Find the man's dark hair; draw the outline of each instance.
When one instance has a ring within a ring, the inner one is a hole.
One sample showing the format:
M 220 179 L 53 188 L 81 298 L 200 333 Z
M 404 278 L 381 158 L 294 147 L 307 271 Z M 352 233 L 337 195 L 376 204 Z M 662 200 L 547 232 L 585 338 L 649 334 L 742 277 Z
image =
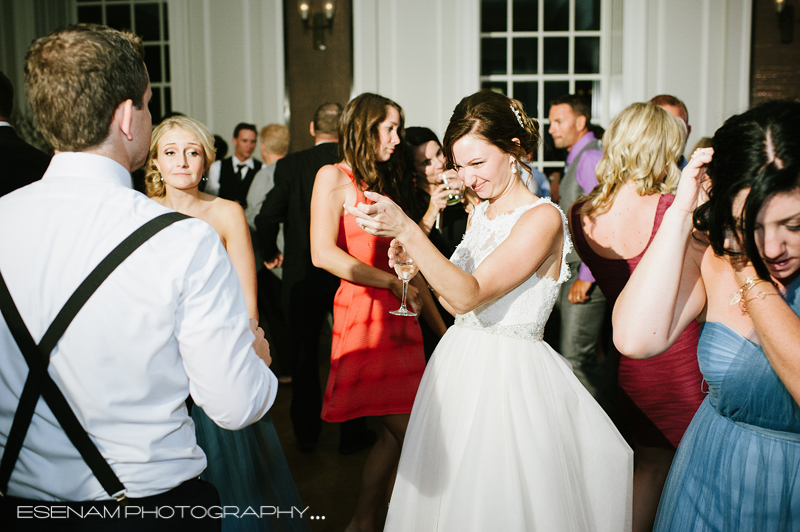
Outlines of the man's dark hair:
M 250 130 L 254 132 L 257 138 L 258 136 L 258 132 L 254 124 L 244 123 L 238 123 L 234 129 L 233 138 L 238 138 L 239 133 L 243 130 Z
M 338 103 L 325 102 L 315 111 L 313 119 L 315 134 L 338 135 L 340 117 L 343 109 Z
M 660 107 L 664 105 L 668 105 L 680 108 L 686 116 L 686 122 L 688 125 L 688 111 L 686 106 L 684 102 L 676 97 L 671 95 L 664 94 L 658 95 L 652 98 L 649 103 Z
M 550 106 L 560 105 L 565 104 L 570 106 L 576 117 L 581 116 L 586 117 L 587 125 L 588 126 L 591 120 L 591 109 L 589 104 L 585 97 L 575 94 L 569 94 L 560 97 L 550 102 Z
M 13 86 L 9 78 L 0 70 L 0 117 L 10 118 L 13 107 L 13 103 L 14 91 Z

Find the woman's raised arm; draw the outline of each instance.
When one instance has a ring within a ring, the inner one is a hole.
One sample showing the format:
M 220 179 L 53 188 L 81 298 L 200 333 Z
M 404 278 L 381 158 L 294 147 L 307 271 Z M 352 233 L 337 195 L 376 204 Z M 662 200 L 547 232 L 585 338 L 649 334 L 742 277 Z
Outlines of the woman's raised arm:
M 614 344 L 620 352 L 632 358 L 648 358 L 666 351 L 677 339 L 688 324 L 699 316 L 705 307 L 706 297 L 701 275 L 700 266 L 705 247 L 697 241 L 693 232 L 692 215 L 702 196 L 705 179 L 705 165 L 711 161 L 712 149 L 694 156 L 683 172 L 675 200 L 665 214 L 658 232 L 616 302 L 613 313 Z

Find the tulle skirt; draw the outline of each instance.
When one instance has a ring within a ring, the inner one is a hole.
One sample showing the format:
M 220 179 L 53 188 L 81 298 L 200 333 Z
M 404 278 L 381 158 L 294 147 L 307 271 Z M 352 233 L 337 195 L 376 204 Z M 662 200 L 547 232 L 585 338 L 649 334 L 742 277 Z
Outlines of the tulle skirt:
M 195 424 L 198 444 L 207 455 L 208 465 L 201 478 L 215 485 L 219 493 L 222 505 L 229 514 L 222 519 L 222 532 L 310 532 L 308 519 L 310 512 L 302 504 L 269 414 L 256 423 L 237 431 L 230 431 L 220 428 L 203 412 L 202 408 L 195 406 L 192 410 L 192 418 Z M 235 510 L 231 507 L 236 507 L 237 515 L 229 515 Z
M 602 409 L 572 374 L 566 362 L 546 343 L 491 334 L 484 331 L 454 325 L 443 337 L 428 365 L 414 403 L 386 523 L 386 531 L 559 531 L 630 531 L 632 506 L 632 451 Z

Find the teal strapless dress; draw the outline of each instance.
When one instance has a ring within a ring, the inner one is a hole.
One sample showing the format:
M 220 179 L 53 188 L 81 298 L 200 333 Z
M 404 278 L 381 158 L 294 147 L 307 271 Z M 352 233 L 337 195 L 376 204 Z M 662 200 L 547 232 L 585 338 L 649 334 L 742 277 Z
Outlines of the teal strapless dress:
M 709 387 L 709 394 L 701 405 L 682 439 L 663 491 L 654 531 L 721 531 L 764 532 L 800 531 L 800 409 L 769 363 L 761 347 L 720 323 L 709 322 L 704 325 L 698 347 L 699 367 Z M 800 278 L 788 287 L 784 297 L 794 311 L 800 315 Z
M 222 507 L 238 507 L 238 517 L 228 516 L 222 519 L 222 532 L 310 532 L 309 516 L 311 511 L 306 511 L 306 505 L 302 504 L 269 413 L 265 415 L 261 420 L 238 431 L 231 431 L 220 428 L 207 416 L 201 408 L 195 405 L 192 412 L 198 444 L 206 452 L 208 465 L 200 478 L 214 484 L 219 493 Z

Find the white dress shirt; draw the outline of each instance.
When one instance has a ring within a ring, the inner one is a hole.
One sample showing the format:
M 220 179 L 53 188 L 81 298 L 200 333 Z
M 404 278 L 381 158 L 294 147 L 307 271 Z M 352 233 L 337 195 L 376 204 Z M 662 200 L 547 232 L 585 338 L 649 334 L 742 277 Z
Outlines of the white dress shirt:
M 215 161 L 210 167 L 208 174 L 208 180 L 204 189 L 204 192 L 217 196 L 219 195 L 221 167 L 222 160 Z M 240 161 L 236 155 L 232 155 L 234 172 L 236 172 L 239 166 L 243 165 L 246 166 L 252 171 L 255 167 L 254 157 L 251 157 L 244 161 Z
M 216 232 L 202 220 L 190 219 L 173 223 L 141 246 L 107 278 L 78 314 L 54 350 L 48 370 L 81 423 L 126 488 L 128 498 L 156 495 L 200 474 L 206 467 L 206 457 L 196 443 L 194 426 L 183 403 L 189 393 L 212 419 L 226 429 L 239 429 L 260 419 L 273 403 L 278 381 L 254 351 L 242 287 Z M 83 153 L 56 154 L 42 180 L 0 198 L 0 271 L 26 325 L 37 343 L 71 294 L 99 262 L 130 233 L 168 209 L 131 189 L 131 176 L 121 165 L 106 157 Z M 10 496 L 48 500 L 97 500 L 109 497 L 60 427 L 44 400 L 40 400 L 9 485 Z M 29 368 L 0 315 L 0 447 L 4 448 Z

